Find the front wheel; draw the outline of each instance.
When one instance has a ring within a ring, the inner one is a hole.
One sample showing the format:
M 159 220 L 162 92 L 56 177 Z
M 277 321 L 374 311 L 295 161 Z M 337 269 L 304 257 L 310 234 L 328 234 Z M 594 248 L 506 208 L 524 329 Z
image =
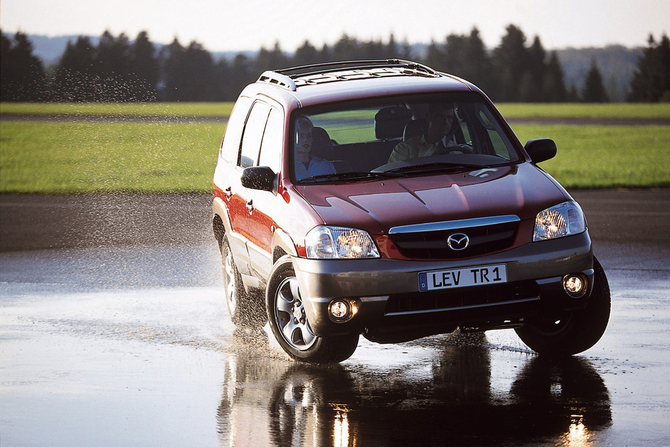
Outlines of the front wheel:
M 305 310 L 294 269 L 290 257 L 284 256 L 273 267 L 266 293 L 266 302 L 269 324 L 279 344 L 287 354 L 296 360 L 313 363 L 336 363 L 347 359 L 352 355 L 358 345 L 359 333 L 340 336 L 320 337 L 315 335 L 312 331 Z
M 593 291 L 585 308 L 560 314 L 540 317 L 528 322 L 525 326 L 516 329 L 516 332 L 523 342 L 535 351 L 541 354 L 556 355 L 573 355 L 584 351 L 595 345 L 603 335 L 608 323 L 611 305 L 611 300 L 608 282 L 604 271 L 598 260 L 594 257 L 594 284 Z

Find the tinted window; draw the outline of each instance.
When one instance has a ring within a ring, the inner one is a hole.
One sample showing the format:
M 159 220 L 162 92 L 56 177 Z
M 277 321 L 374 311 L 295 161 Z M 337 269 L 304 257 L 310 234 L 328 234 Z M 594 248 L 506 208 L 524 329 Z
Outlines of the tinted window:
M 500 166 L 522 160 L 504 124 L 500 122 L 484 98 L 474 93 L 437 93 L 439 94 L 388 98 L 334 104 L 300 110 L 292 118 L 292 162 L 294 179 L 300 181 L 335 181 L 356 179 L 355 173 L 371 174 L 431 164 L 443 166 L 445 170 L 454 169 Z M 301 126 L 314 129 L 313 148 L 310 160 L 306 161 L 305 149 L 298 150 Z M 332 147 L 316 150 L 323 139 L 332 142 Z M 425 175 L 418 169 L 413 169 L 409 175 Z M 303 167 L 311 164 L 315 168 L 306 174 Z M 333 170 L 343 174 L 340 179 L 331 174 Z M 325 135 L 320 141 L 317 133 Z M 433 167 L 430 174 L 438 171 Z

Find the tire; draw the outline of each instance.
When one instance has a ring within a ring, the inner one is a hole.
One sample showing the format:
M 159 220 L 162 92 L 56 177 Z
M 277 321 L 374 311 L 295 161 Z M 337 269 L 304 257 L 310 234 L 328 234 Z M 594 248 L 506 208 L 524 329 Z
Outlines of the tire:
M 220 245 L 222 259 L 224 291 L 226 302 L 232 322 L 238 327 L 256 329 L 262 328 L 266 321 L 266 314 L 264 302 L 261 294 L 247 293 L 243 285 L 241 277 L 236 267 L 228 241 L 224 236 Z
M 311 363 L 337 363 L 348 359 L 356 349 L 359 337 L 358 333 L 340 336 L 322 337 L 314 335 L 309 325 L 300 293 L 292 262 L 289 256 L 284 256 L 278 260 L 272 270 L 266 293 L 266 299 L 267 315 L 270 327 L 276 339 L 285 352 L 295 360 Z
M 525 344 L 538 353 L 544 355 L 568 356 L 582 352 L 592 347 L 597 343 L 604 333 L 609 320 L 611 305 L 611 298 L 608 282 L 604 271 L 598 260 L 594 257 L 594 284 L 593 291 L 585 308 L 570 312 L 564 312 L 558 315 L 542 316 L 528 322 L 525 326 L 515 329 L 517 334 Z

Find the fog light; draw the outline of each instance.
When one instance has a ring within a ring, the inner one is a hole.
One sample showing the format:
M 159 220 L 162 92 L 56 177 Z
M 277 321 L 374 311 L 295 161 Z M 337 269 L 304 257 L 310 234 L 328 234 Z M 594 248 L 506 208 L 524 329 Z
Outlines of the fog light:
M 572 274 L 570 275 L 566 275 L 563 279 L 563 285 L 564 289 L 569 296 L 576 298 L 582 297 L 586 293 L 587 289 L 587 281 L 585 277 L 581 275 Z
M 355 303 L 352 303 L 347 300 L 340 299 L 336 299 L 331 301 L 328 308 L 330 318 L 335 322 L 344 322 L 350 320 L 356 313 L 358 309 Z

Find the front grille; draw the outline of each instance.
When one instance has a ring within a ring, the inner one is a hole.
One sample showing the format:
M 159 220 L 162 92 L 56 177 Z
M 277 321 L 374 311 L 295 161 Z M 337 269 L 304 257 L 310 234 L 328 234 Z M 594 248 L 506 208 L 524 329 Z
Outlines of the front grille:
M 455 259 L 478 256 L 506 249 L 513 244 L 518 229 L 519 221 L 475 227 L 450 228 L 446 230 L 392 234 L 391 239 L 404 257 L 415 259 Z M 470 240 L 469 245 L 464 250 L 454 250 L 448 246 L 447 239 L 453 234 L 466 234 Z
M 535 298 L 539 297 L 539 289 L 535 281 L 521 281 L 512 283 L 456 289 L 393 295 L 388 298 L 385 315 L 409 313 L 416 313 L 446 310 L 456 310 L 481 306 L 506 304 Z

